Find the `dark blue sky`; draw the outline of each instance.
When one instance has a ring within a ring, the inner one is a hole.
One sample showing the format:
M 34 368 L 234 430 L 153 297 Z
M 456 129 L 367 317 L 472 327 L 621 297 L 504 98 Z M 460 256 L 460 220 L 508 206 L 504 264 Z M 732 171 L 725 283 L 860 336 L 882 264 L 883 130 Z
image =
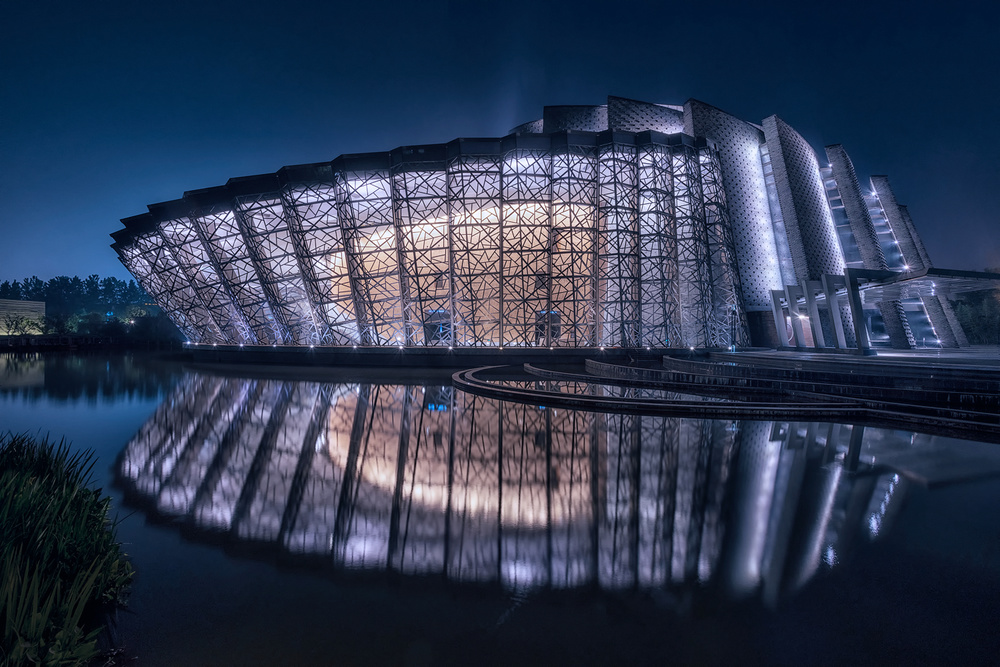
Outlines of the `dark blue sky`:
M 936 266 L 976 270 L 1000 264 L 1000 12 L 996 3 L 831 3 L 503 2 L 255 2 L 34 2 L 5 3 L 0 34 L 0 279 L 92 274 L 129 277 L 108 246 L 121 218 L 144 212 L 146 204 L 177 198 L 185 191 L 222 184 L 231 177 L 274 171 L 284 165 L 332 159 L 342 153 L 387 150 L 399 145 L 447 141 L 459 136 L 501 136 L 516 124 L 538 117 L 545 104 L 597 104 L 609 94 L 677 105 L 694 96 L 752 122 L 777 113 L 820 149 L 827 143 L 844 143 L 865 183 L 869 174 L 889 174 L 900 202 L 908 205 Z

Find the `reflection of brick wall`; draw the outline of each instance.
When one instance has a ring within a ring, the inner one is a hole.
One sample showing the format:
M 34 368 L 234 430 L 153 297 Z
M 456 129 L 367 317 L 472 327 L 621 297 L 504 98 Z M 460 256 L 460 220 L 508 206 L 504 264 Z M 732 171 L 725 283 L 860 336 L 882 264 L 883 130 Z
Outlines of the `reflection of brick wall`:
M 6 319 L 8 315 L 20 316 L 40 322 L 45 318 L 45 303 L 38 301 L 29 301 L 0 299 L 0 335 L 10 335 L 6 326 Z

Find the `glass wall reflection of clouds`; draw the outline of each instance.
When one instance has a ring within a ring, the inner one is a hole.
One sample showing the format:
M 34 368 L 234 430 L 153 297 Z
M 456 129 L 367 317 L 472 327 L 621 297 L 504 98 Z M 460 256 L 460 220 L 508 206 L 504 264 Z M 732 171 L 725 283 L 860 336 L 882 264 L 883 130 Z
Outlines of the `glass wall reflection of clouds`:
M 439 574 L 454 582 L 491 583 L 517 589 L 597 586 L 602 589 L 672 587 L 712 581 L 733 597 L 761 596 L 771 602 L 805 584 L 821 567 L 835 566 L 858 539 L 874 538 L 889 525 L 906 483 L 895 473 L 845 474 L 843 460 L 855 426 L 823 423 L 758 422 L 594 413 L 499 401 L 438 386 L 320 383 L 188 375 L 126 446 L 117 473 L 132 499 L 199 532 L 224 534 L 233 546 L 267 547 L 286 558 L 318 560 L 335 569 L 390 570 L 405 574 Z

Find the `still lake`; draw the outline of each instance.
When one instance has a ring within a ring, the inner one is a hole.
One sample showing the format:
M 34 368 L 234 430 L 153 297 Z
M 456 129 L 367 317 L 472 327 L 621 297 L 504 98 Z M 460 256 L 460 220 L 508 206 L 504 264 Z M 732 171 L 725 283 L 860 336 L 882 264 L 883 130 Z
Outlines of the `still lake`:
M 243 370 L 194 370 L 140 355 L 0 355 L 0 432 L 49 434 L 96 453 L 94 481 L 112 496 L 121 522 L 117 532 L 137 572 L 129 607 L 119 618 L 119 639 L 140 665 L 509 664 L 794 664 L 992 662 L 1000 649 L 1000 445 L 867 425 L 703 419 L 596 413 L 500 401 L 456 391 L 443 373 L 405 379 L 334 373 L 308 380 Z M 858 470 L 849 470 L 844 457 L 852 437 L 863 440 Z

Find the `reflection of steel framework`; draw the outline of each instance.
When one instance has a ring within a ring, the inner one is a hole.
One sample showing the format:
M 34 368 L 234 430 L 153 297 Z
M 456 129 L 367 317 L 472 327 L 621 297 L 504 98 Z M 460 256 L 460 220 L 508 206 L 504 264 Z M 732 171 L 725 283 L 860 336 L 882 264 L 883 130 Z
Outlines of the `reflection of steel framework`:
M 336 568 L 359 568 L 416 574 L 439 573 L 456 582 L 495 582 L 514 588 L 598 586 L 603 589 L 649 588 L 719 580 L 731 594 L 776 596 L 809 580 L 824 560 L 833 566 L 859 527 L 889 520 L 893 507 L 877 476 L 842 475 L 844 453 L 861 445 L 864 428 L 827 424 L 772 423 L 593 413 L 506 402 L 456 392 L 451 386 L 347 385 L 187 376 L 130 442 L 121 456 L 120 479 L 158 512 L 201 530 L 222 533 L 235 542 L 270 546 L 280 553 L 319 559 Z
M 275 174 L 233 179 L 225 186 L 186 193 L 182 199 L 151 206 L 149 213 L 124 220 L 126 229 L 113 234 L 120 259 L 192 342 L 222 344 L 435 347 L 570 347 L 679 348 L 785 344 L 785 326 L 771 316 L 775 292 L 815 293 L 824 275 L 839 277 L 859 252 L 875 258 L 882 236 L 900 241 L 882 260 L 891 270 L 898 255 L 902 270 L 931 264 L 904 207 L 897 206 L 883 177 L 875 177 L 870 216 L 845 152 L 831 146 L 832 165 L 822 169 L 810 144 L 776 115 L 753 125 L 693 99 L 678 107 L 611 97 L 607 105 L 547 107 L 541 120 L 525 123 L 501 139 L 459 139 L 446 144 L 402 147 L 389 152 L 345 155 L 330 162 L 286 167 Z M 886 306 L 883 317 L 895 347 L 916 344 L 911 325 L 945 346 L 965 343 L 947 300 L 924 298 L 921 306 Z M 818 347 L 844 346 L 835 332 L 848 327 L 850 313 L 844 305 L 833 320 L 824 310 L 809 324 Z

